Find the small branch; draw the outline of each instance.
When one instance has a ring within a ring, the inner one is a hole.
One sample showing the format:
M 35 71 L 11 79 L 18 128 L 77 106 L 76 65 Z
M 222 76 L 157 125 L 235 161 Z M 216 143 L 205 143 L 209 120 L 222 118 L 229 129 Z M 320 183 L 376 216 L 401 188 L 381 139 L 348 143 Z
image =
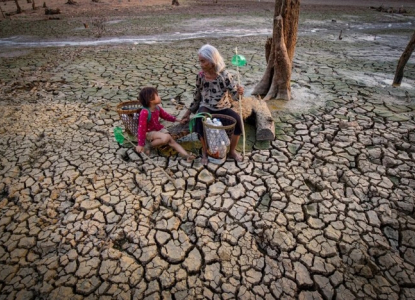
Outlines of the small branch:
M 5 18 L 5 16 L 4 12 L 1 7 L 0 5 L 0 10 L 2 14 L 3 18 Z
M 396 69 L 394 78 L 392 86 L 396 87 L 401 86 L 401 82 L 404 74 L 404 68 L 407 62 L 415 49 L 415 30 L 414 32 L 411 39 L 405 49 L 400 58 Z

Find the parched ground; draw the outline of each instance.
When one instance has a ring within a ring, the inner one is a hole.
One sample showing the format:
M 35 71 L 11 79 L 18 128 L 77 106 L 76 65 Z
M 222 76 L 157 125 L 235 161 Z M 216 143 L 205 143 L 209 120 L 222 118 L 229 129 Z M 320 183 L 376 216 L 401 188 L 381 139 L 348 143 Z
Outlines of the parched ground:
M 235 36 L 245 30 L 265 26 L 272 18 L 273 3 L 260 1 L 181 2 L 179 7 L 149 5 L 138 11 L 86 1 L 73 8 L 63 4 L 60 20 L 50 20 L 37 11 L 0 20 L 0 299 L 389 299 L 415 299 L 415 60 L 409 59 L 401 88 L 393 88 L 391 84 L 397 61 L 413 33 L 414 9 L 405 14 L 386 14 L 369 9 L 370 1 L 352 6 L 328 6 L 318 0 L 304 1 L 292 77 L 293 100 L 289 102 L 269 101 L 276 128 L 275 140 L 257 143 L 253 126 L 248 124 L 246 157 L 243 163 L 229 162 L 203 167 L 198 159 L 190 164 L 172 152 L 152 152 L 150 160 L 137 154 L 128 142 L 120 146 L 113 137 L 113 127 L 123 125 L 115 109 L 120 102 L 135 99 L 140 88 L 147 85 L 157 86 L 165 107 L 173 114 L 183 114 L 168 100 L 178 94 L 189 105 L 198 67 L 196 52 L 206 42 L 216 45 L 229 63 L 235 46 L 247 57 L 248 65 L 239 70 L 248 95 L 265 68 L 263 46 L 266 35 Z M 213 36 L 147 44 L 135 42 L 57 47 L 26 46 L 28 41 L 97 41 L 113 36 L 129 35 L 159 37 L 163 33 L 189 33 L 204 29 L 235 28 L 235 35 L 222 38 Z M 68 11 L 85 7 L 108 7 L 103 36 L 98 39 L 96 28 L 82 26 L 97 17 L 88 10 L 73 16 Z M 188 150 L 197 152 L 197 143 L 184 139 L 183 144 Z M 392 1 L 394 5 L 415 6 L 409 1 Z M 18 47 L 4 42 L 23 41 Z M 117 1 L 126 6 L 135 2 Z

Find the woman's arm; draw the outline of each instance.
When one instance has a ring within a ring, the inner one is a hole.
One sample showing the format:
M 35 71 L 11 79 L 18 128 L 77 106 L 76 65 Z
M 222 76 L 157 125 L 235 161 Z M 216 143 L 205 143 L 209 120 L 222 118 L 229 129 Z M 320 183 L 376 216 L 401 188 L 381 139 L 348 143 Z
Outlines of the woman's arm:
M 196 85 L 193 96 L 193 101 L 190 105 L 189 109 L 188 110 L 192 113 L 196 113 L 199 108 L 202 97 L 201 92 L 203 87 L 202 86 L 202 78 L 201 80 L 202 75 L 200 72 L 196 77 Z

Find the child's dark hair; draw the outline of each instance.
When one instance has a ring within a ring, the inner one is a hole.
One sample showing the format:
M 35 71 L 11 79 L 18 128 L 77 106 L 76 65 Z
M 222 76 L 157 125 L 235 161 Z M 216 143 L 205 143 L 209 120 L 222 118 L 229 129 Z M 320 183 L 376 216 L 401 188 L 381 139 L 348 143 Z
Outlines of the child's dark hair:
M 151 100 L 153 100 L 158 93 L 157 89 L 153 87 L 145 87 L 140 91 L 139 96 L 139 100 L 141 103 L 143 107 L 149 107 L 149 104 Z

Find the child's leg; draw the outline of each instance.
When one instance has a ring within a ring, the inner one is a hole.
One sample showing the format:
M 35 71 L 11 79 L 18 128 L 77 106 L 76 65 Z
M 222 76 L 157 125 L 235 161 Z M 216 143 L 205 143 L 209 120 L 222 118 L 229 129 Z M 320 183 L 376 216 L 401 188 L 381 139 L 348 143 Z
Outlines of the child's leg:
M 168 134 L 161 132 L 157 131 L 153 131 L 148 134 L 148 138 L 151 142 L 151 146 L 155 147 L 165 145 L 169 143 L 170 141 L 171 136 Z
M 170 146 L 173 148 L 180 154 L 184 157 L 188 157 L 189 155 L 183 147 L 179 144 L 171 137 L 171 139 L 169 143 L 169 147 Z
M 174 140 L 170 134 L 161 132 L 152 132 L 151 136 L 150 137 L 152 141 L 151 140 L 151 145 L 155 147 L 168 144 L 170 146 L 174 149 L 180 154 L 184 157 L 189 159 L 190 156 L 183 147 Z

